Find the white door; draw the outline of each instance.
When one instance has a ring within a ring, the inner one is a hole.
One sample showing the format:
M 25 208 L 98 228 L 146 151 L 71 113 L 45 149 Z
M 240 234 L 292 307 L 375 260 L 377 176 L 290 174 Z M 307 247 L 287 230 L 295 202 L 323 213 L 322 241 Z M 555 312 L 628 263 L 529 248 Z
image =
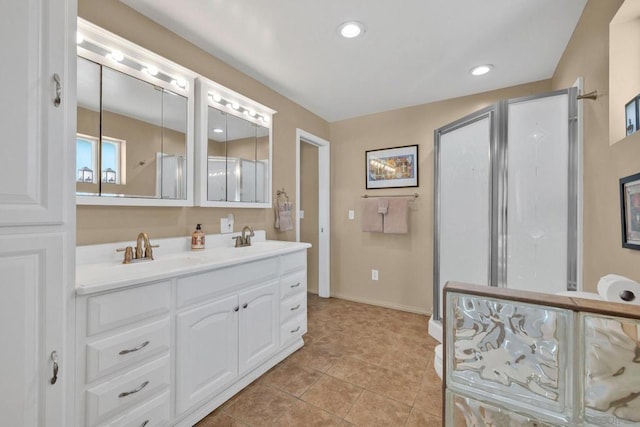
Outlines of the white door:
M 241 374 L 254 367 L 274 353 L 278 347 L 279 341 L 279 296 L 278 292 L 279 282 L 271 282 L 240 294 L 240 320 L 239 343 L 239 368 Z
M 66 334 L 68 306 L 72 304 L 75 214 L 73 202 L 74 154 L 73 140 L 75 117 L 75 61 L 71 60 L 76 22 L 76 0 L 30 0 L 3 2 L 3 18 L 0 28 L 0 55 L 4 58 L 2 74 L 5 83 L 0 104 L 0 242 L 0 337 L 3 349 L 0 353 L 0 424 L 10 426 L 65 426 L 74 424 L 66 416 L 65 404 L 73 405 L 73 384 L 68 380 L 73 361 L 72 347 Z M 54 385 L 54 362 L 50 356 L 55 350 L 59 371 Z
M 177 363 L 177 412 L 180 413 L 189 408 L 208 396 L 212 395 L 221 390 L 238 376 L 238 298 L 236 294 L 204 305 L 177 315 L 177 347 L 176 351 Z

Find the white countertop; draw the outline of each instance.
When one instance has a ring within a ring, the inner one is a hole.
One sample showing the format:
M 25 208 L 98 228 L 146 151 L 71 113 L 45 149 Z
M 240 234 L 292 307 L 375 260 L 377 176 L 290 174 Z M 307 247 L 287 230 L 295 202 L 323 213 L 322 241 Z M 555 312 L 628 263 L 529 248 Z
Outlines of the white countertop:
M 127 242 L 99 245 L 81 246 L 77 247 L 76 286 L 76 295 L 85 295 L 120 288 L 140 283 L 160 280 L 177 276 L 207 271 L 299 251 L 309 248 L 311 244 L 283 241 L 266 241 L 264 231 L 256 231 L 256 235 L 252 239 L 252 246 L 235 248 L 231 237 L 240 234 L 206 235 L 207 249 L 195 251 L 190 250 L 190 238 L 151 239 L 151 244 L 160 244 L 159 248 L 154 248 L 154 260 L 122 264 L 123 253 L 116 253 L 114 249 L 127 246 L 135 246 L 135 242 Z

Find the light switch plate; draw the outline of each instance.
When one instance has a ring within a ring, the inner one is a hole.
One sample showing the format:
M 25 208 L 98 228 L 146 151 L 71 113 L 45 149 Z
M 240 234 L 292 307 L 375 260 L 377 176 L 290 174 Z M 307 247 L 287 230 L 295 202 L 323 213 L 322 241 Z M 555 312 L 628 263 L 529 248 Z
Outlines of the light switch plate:
M 354 220 L 355 216 L 355 214 L 354 210 L 349 210 L 348 212 L 348 216 L 349 220 Z
M 227 218 L 220 218 L 220 233 L 222 234 L 233 233 L 233 231 L 234 221 Z
M 300 219 L 304 219 L 304 210 L 300 210 L 299 213 L 299 217 Z

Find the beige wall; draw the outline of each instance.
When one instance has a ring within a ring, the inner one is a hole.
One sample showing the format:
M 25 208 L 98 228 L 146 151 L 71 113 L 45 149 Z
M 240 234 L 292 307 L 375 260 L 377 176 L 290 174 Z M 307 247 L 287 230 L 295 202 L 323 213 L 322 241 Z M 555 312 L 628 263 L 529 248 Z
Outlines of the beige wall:
M 553 88 L 560 88 L 573 84 L 577 77 L 584 76 L 586 92 L 597 89 L 601 96 L 595 101 L 581 101 L 584 109 L 584 289 L 595 292 L 598 279 L 608 273 L 622 274 L 640 282 L 640 251 L 625 249 L 621 247 L 621 236 L 619 190 L 619 178 L 640 172 L 640 132 L 609 146 L 609 40 L 608 35 L 609 23 L 622 2 L 621 0 L 609 1 L 589 0 L 582 17 L 552 79 Z M 624 116 L 624 107 L 618 113 Z
M 331 295 L 340 297 L 419 312 L 432 312 L 433 244 L 433 138 L 434 130 L 499 100 L 529 95 L 550 90 L 550 80 L 520 86 L 342 121 L 331 124 L 332 199 L 331 262 Z M 419 197 L 410 204 L 409 235 L 389 235 L 360 232 L 360 196 L 365 193 L 365 151 L 387 147 L 419 144 L 419 188 L 370 190 L 377 195 L 419 193 Z M 371 269 L 379 269 L 379 281 L 371 281 Z M 356 220 L 348 220 L 348 210 L 355 210 Z
M 273 189 L 285 188 L 292 199 L 295 192 L 295 159 L 296 128 L 300 128 L 328 140 L 329 127 L 327 122 L 286 98 L 207 53 L 131 9 L 117 0 L 78 0 L 79 16 L 141 46 L 184 66 L 206 77 L 278 111 L 273 120 Z M 196 223 L 202 223 L 206 233 L 219 233 L 219 218 L 224 217 L 229 213 L 234 213 L 236 229 L 247 224 L 257 229 L 266 229 L 269 237 L 282 240 L 295 240 L 295 231 L 278 232 L 273 229 L 274 214 L 272 209 L 171 208 L 102 207 L 98 206 L 77 206 L 77 243 L 81 245 L 134 239 L 139 231 L 146 230 L 153 237 L 189 236 Z
M 300 240 L 309 243 L 313 246 L 307 252 L 307 284 L 308 290 L 314 293 L 318 293 L 318 249 L 319 209 L 318 198 L 319 194 L 318 169 L 318 147 L 308 143 L 301 142 L 300 159 L 301 183 L 300 190 L 301 208 L 304 212 L 304 218 L 300 220 Z

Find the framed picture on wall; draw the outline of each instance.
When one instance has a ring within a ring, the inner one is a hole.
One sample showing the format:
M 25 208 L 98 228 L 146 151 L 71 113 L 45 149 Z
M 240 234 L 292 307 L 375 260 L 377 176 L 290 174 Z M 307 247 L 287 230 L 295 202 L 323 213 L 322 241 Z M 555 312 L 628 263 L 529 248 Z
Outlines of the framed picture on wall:
M 366 151 L 366 189 L 413 187 L 419 187 L 418 174 L 418 145 L 405 146 Z
M 626 134 L 627 136 L 632 134 L 638 130 L 638 96 L 625 105 L 625 118 Z
M 620 179 L 621 216 L 622 232 L 622 246 L 626 248 L 640 250 L 640 173 Z

